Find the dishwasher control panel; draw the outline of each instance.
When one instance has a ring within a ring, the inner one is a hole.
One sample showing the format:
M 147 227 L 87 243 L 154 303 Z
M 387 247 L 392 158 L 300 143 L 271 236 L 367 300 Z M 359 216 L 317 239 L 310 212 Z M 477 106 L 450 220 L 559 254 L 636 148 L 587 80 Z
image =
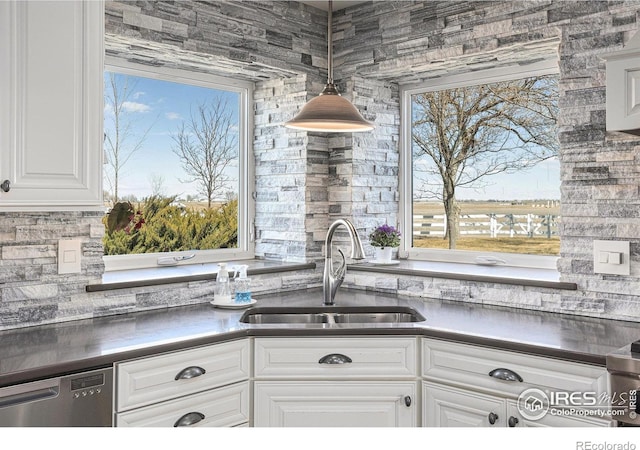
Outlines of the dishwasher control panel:
M 73 398 L 76 399 L 94 395 L 102 393 L 102 387 L 105 383 L 105 373 L 97 373 L 95 374 L 89 375 L 71 379 L 70 382 L 70 389 L 73 393 Z

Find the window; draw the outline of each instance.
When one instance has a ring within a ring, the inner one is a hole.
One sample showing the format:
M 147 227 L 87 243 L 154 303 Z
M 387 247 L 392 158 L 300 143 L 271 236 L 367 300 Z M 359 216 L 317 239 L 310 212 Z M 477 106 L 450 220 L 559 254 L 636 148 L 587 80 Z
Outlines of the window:
M 252 166 L 249 149 L 249 120 L 251 84 L 189 71 L 142 66 L 114 59 L 107 62 L 104 77 L 104 195 L 106 208 L 104 245 L 106 271 L 158 266 L 186 260 L 197 263 L 254 257 L 250 233 L 253 211 L 250 186 Z
M 534 67 L 479 72 L 402 88 L 401 214 L 404 233 L 403 252 L 412 259 L 549 268 L 554 268 L 559 251 L 560 191 L 560 167 L 556 126 L 558 106 L 557 63 L 543 62 Z

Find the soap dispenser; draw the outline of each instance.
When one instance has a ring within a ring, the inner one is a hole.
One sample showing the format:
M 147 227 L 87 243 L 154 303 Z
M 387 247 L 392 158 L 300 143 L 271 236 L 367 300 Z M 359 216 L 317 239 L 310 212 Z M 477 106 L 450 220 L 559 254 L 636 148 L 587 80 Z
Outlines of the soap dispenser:
M 247 276 L 247 265 L 241 265 L 236 267 L 235 276 L 235 304 L 246 304 L 251 302 L 250 280 Z
M 228 304 L 232 302 L 228 271 L 226 267 L 228 265 L 225 263 L 218 263 L 219 268 L 218 272 L 216 276 L 216 288 L 214 296 L 216 303 L 223 304 Z

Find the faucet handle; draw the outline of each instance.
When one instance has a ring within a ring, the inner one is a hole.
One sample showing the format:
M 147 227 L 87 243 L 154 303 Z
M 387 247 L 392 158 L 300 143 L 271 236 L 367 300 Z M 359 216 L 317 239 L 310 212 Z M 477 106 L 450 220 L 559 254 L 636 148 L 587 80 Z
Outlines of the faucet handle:
M 334 277 L 343 280 L 346 274 L 346 259 L 344 254 L 341 249 L 337 248 L 341 258 L 341 260 L 337 268 L 334 273 Z

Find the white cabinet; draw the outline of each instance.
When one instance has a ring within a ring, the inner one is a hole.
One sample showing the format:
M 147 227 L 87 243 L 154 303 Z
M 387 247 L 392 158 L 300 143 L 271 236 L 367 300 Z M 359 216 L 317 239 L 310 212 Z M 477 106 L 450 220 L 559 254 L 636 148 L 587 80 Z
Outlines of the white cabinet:
M 10 180 L 10 192 L 0 191 L 0 210 L 94 208 L 102 206 L 102 143 L 104 6 L 102 1 L 0 1 L 0 127 L 0 182 Z
M 521 394 L 534 391 L 547 393 L 588 392 L 599 397 L 607 395 L 607 373 L 604 367 L 565 361 L 469 344 L 412 336 L 346 337 L 258 337 L 205 346 L 117 363 L 115 367 L 115 424 L 120 427 L 197 426 L 316 427 L 556 427 L 614 426 L 612 421 L 597 415 L 572 415 L 559 408 L 538 416 L 523 409 Z
M 606 368 L 602 367 L 453 342 L 424 338 L 422 342 L 422 355 L 423 395 L 422 421 L 424 426 L 605 426 L 612 426 L 612 420 L 597 416 L 597 408 L 581 408 L 593 410 L 593 415 L 561 414 L 576 406 L 586 406 L 566 402 L 566 397 L 558 394 L 577 392 L 576 401 L 581 402 L 581 393 L 589 393 L 590 398 L 605 398 L 608 384 Z M 517 399 L 523 394 L 521 405 L 525 409 L 528 400 L 532 411 L 524 411 L 527 418 L 519 411 Z M 566 403 L 551 404 L 553 398 L 562 398 Z
M 389 377 L 412 378 L 417 375 L 417 341 L 415 337 L 365 338 L 360 337 L 320 338 L 315 337 L 290 339 L 276 338 L 256 338 L 254 346 L 255 374 L 256 379 L 299 379 L 303 378 L 330 379 L 349 377 L 364 379 Z
M 136 409 L 116 415 L 116 427 L 172 427 L 196 425 L 200 427 L 222 427 L 248 423 L 249 411 L 249 382 L 244 382 L 187 396 L 146 407 Z
M 629 41 L 623 50 L 602 56 L 606 61 L 606 131 L 624 131 L 640 136 L 640 33 L 637 34 Z
M 239 340 L 123 362 L 115 364 L 115 426 L 235 426 L 249 422 L 250 391 L 249 387 L 250 365 L 250 348 L 248 340 Z
M 254 345 L 255 370 L 254 377 L 254 427 L 316 427 L 320 426 L 365 427 L 386 427 L 417 426 L 419 407 L 417 392 L 417 341 L 415 337 L 353 338 L 256 338 Z
M 416 383 L 411 381 L 398 382 L 346 381 L 323 382 L 319 381 L 256 381 L 254 387 L 254 426 L 259 427 L 417 427 L 415 400 L 416 396 Z
M 469 389 L 461 389 L 437 383 L 423 382 L 423 408 L 424 426 L 431 427 L 574 427 L 612 427 L 614 422 L 596 417 L 588 417 L 552 414 L 548 413 L 541 417 L 534 420 L 524 417 L 518 408 L 517 401 L 512 399 L 506 399 L 500 396 L 480 393 Z
M 431 427 L 501 427 L 505 425 L 506 404 L 504 400 L 495 396 L 487 395 L 470 390 L 464 390 L 441 384 L 423 382 L 423 418 L 424 426 Z
M 443 381 L 448 384 L 465 388 L 473 387 L 477 390 L 511 396 L 517 398 L 525 389 L 535 387 L 548 391 L 567 391 L 594 392 L 598 395 L 604 394 L 608 388 L 607 370 L 602 367 L 479 346 L 426 338 L 422 340 L 422 371 L 425 379 Z M 515 379 L 509 380 L 512 375 Z

